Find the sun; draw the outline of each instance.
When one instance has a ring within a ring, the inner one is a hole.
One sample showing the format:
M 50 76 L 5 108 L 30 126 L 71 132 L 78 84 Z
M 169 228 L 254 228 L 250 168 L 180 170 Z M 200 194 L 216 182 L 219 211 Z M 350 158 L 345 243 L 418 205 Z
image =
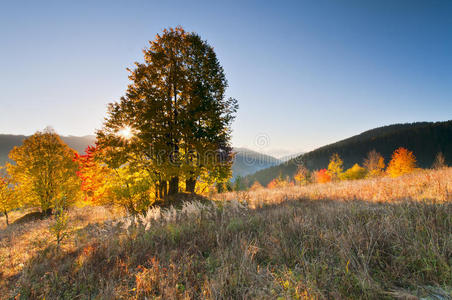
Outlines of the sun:
M 133 137 L 133 132 L 131 127 L 127 126 L 126 126 L 119 130 L 117 134 L 121 137 L 127 140 Z

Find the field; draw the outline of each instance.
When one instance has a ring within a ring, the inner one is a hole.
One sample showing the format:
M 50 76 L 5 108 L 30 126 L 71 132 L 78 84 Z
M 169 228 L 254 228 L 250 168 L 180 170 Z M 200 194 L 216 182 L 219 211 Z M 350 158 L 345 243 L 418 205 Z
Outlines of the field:
M 312 299 L 419 299 L 450 299 L 452 295 L 452 168 L 440 170 L 425 170 L 394 179 L 382 178 L 275 189 L 263 189 L 246 192 L 209 195 L 212 200 L 186 202 L 180 208 L 150 209 L 146 216 L 133 220 L 120 212 L 102 207 L 73 208 L 70 212 L 70 232 L 59 250 L 48 229 L 52 219 L 0 227 L 0 293 L 3 299 L 13 298 L 80 299 L 94 298 L 103 299 L 129 298 L 144 299 L 204 299 Z M 17 212 L 10 217 L 13 221 L 24 213 Z

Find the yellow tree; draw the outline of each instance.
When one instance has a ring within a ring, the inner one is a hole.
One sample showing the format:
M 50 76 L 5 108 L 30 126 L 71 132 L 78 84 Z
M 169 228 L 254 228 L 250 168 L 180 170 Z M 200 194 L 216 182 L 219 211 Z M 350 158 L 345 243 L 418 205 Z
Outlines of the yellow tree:
M 405 174 L 409 173 L 415 170 L 416 166 L 416 159 L 413 153 L 405 148 L 401 147 L 394 151 L 391 161 L 389 163 L 387 170 L 388 174 L 392 177 L 396 177 Z
M 250 188 L 251 191 L 260 190 L 258 189 L 263 189 L 263 186 L 256 180 Z
M 367 170 L 367 175 L 370 177 L 374 177 L 382 175 L 384 171 L 385 165 L 383 156 L 375 150 L 373 150 L 368 153 L 366 158 L 364 161 L 364 166 Z
M 311 175 L 309 171 L 305 166 L 301 165 L 298 168 L 297 172 L 294 176 L 294 180 L 299 184 L 301 185 L 305 185 L 309 183 Z
M 331 156 L 330 161 L 328 167 L 328 174 L 331 178 L 332 180 L 336 180 L 340 178 L 340 176 L 343 171 L 343 162 L 339 155 L 336 153 L 335 153 Z
M 9 222 L 8 213 L 12 210 L 18 207 L 18 201 L 13 189 L 11 188 L 9 184 L 9 180 L 7 178 L 0 175 L 0 212 L 4 214 L 6 219 L 6 225 L 9 225 Z
M 40 208 L 42 212 L 49 213 L 55 206 L 66 206 L 75 200 L 80 189 L 80 181 L 76 174 L 78 164 L 74 161 L 75 151 L 68 147 L 52 129 L 47 128 L 42 132 L 38 132 L 23 141 L 23 145 L 14 147 L 9 154 L 9 158 L 15 162 L 7 165 L 8 173 L 12 176 L 12 180 L 21 195 L 22 200 L 26 205 Z
M 360 164 L 355 164 L 350 168 L 345 171 L 345 172 L 340 175 L 340 179 L 343 180 L 352 180 L 361 179 L 365 177 L 367 172 L 367 170 L 359 165 Z

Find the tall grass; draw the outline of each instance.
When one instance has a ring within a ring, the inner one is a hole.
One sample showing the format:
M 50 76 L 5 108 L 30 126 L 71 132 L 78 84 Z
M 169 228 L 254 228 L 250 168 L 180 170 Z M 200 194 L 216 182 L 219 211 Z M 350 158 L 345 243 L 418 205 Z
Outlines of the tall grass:
M 232 199 L 232 194 L 224 197 L 230 200 L 207 203 L 192 202 L 184 204 L 181 209 L 169 208 L 153 208 L 145 216 L 133 220 L 125 217 L 115 218 L 102 208 L 90 208 L 70 213 L 70 223 L 77 224 L 70 238 L 63 241 L 62 251 L 56 251 L 54 244 L 50 245 L 44 229 L 49 221 L 38 221 L 19 228 L 1 229 L 2 294 L 5 298 L 17 296 L 27 299 L 86 299 L 90 298 L 109 299 L 129 298 L 138 299 L 342 299 L 379 299 L 429 297 L 452 297 L 452 203 L 449 198 L 423 200 L 419 197 L 408 197 L 416 187 L 412 187 L 396 201 L 355 200 L 341 201 L 316 198 L 304 199 L 293 192 L 304 188 L 294 188 L 285 192 L 290 196 L 284 196 L 284 190 L 272 191 L 263 190 L 234 196 L 246 198 Z M 362 186 L 398 185 L 403 179 L 391 181 L 373 180 L 352 183 Z M 25 253 L 22 266 L 10 267 L 10 260 Z M 252 204 L 265 193 L 269 198 L 261 205 L 248 205 L 245 200 Z M 429 193 L 438 187 L 431 186 L 436 179 L 430 179 L 422 191 Z M 407 177 L 412 184 L 424 185 L 424 181 Z M 8 246 L 15 250 L 8 258 L 3 256 Z M 436 174 L 450 174 L 450 169 L 442 173 L 423 173 L 437 179 Z M 391 193 L 396 194 L 400 187 L 392 186 Z M 276 201 L 271 202 L 270 195 L 277 197 Z M 98 211 L 101 215 L 95 218 L 93 212 Z M 76 221 L 84 215 L 85 221 Z M 87 222 L 91 218 L 98 223 Z
M 447 202 L 452 201 L 452 167 L 438 170 L 421 170 L 395 178 L 385 177 L 379 177 L 372 179 L 353 180 L 345 181 L 312 184 L 304 186 L 296 186 L 272 189 L 260 189 L 250 192 L 232 192 L 214 195 L 215 199 L 223 201 L 228 200 L 244 200 L 248 202 L 251 207 L 256 208 L 264 205 L 281 203 L 288 200 L 307 199 L 313 200 L 326 199 L 343 200 L 347 201 L 352 200 L 360 200 L 374 202 L 392 202 L 404 200 L 421 201 L 428 199 L 438 202 Z

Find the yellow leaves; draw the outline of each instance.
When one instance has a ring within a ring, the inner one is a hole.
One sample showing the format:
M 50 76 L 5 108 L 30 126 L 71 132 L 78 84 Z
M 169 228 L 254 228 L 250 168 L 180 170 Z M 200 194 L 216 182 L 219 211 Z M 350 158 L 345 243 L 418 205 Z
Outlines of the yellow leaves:
M 23 141 L 22 145 L 13 149 L 9 156 L 16 164 L 8 164 L 7 168 L 10 175 L 18 190 L 24 203 L 31 206 L 40 206 L 41 210 L 46 210 L 53 207 L 56 200 L 64 198 L 70 201 L 74 200 L 79 192 L 80 182 L 76 175 L 77 165 L 74 161 L 75 151 L 68 147 L 60 138 L 57 134 L 49 130 L 42 132 L 38 132 Z
M 343 162 L 342 160 L 337 153 L 336 153 L 331 156 L 330 161 L 328 167 L 328 173 L 333 181 L 339 179 L 339 177 L 343 170 Z
M 352 180 L 361 179 L 365 177 L 367 172 L 365 168 L 362 167 L 358 164 L 354 164 L 351 168 L 345 171 L 344 173 L 340 174 L 340 179 L 343 180 Z

